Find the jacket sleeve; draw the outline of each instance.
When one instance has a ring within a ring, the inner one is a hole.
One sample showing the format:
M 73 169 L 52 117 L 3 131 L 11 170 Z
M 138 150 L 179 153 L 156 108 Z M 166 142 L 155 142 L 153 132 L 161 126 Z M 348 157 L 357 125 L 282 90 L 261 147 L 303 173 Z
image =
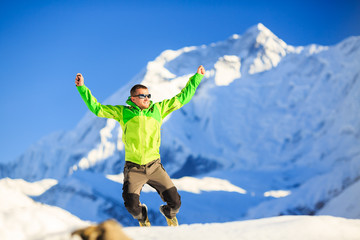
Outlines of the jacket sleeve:
M 158 104 L 160 104 L 160 109 L 162 118 L 164 118 L 173 111 L 178 109 L 180 108 L 189 102 L 195 93 L 195 92 L 203 77 L 203 75 L 197 73 L 191 77 L 184 88 L 183 88 L 179 94 L 170 99 L 164 100 Z
M 77 88 L 82 98 L 88 107 L 90 111 L 94 113 L 96 116 L 100 117 L 118 119 L 122 118 L 120 116 L 122 112 L 122 106 L 118 105 L 120 106 L 104 105 L 100 104 L 94 96 L 92 96 L 91 91 L 84 85 L 82 86 L 78 86 Z

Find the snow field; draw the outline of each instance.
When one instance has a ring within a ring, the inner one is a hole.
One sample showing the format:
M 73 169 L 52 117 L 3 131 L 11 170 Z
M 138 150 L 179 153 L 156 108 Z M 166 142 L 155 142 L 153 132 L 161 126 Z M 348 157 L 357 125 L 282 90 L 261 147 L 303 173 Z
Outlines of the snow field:
M 63 209 L 38 203 L 34 201 L 18 190 L 10 188 L 0 184 L 0 240 L 21 240 L 42 239 L 51 234 L 56 235 L 62 232 L 66 233 L 71 231 L 88 225 L 88 224 Z
M 195 239 L 218 240 L 236 239 L 241 240 L 282 240 L 286 239 L 297 240 L 317 240 L 321 239 L 332 240 L 356 240 L 360 239 L 360 220 L 352 220 L 327 216 L 316 217 L 312 216 L 282 216 L 269 218 L 236 222 L 204 224 L 181 225 L 177 228 L 161 227 L 144 228 L 132 227 L 125 228 L 124 231 L 132 238 L 138 240 L 190 240 Z

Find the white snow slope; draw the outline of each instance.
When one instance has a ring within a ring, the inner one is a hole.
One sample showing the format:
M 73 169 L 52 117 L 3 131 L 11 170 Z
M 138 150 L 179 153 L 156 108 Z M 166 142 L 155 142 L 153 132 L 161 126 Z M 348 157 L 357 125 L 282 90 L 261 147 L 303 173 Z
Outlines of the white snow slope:
M 149 228 L 131 227 L 124 228 L 124 232 L 130 237 L 135 240 L 190 239 L 205 239 L 209 240 L 234 239 L 281 240 L 285 239 L 302 240 L 320 239 L 349 240 L 360 238 L 360 220 L 351 220 L 342 218 L 327 216 L 283 216 L 263 219 L 222 223 L 181 225 L 177 228 L 167 227 L 153 227 Z M 7 179 L 6 183 L 0 181 L 0 239 L 5 240 L 71 240 L 71 231 L 88 226 L 91 222 L 85 222 L 59 208 L 40 204 L 35 202 L 26 196 L 18 189 L 11 189 L 7 183 L 15 184 L 13 180 Z M 43 182 L 31 184 L 33 191 L 38 192 L 37 188 L 42 188 Z
M 282 240 L 286 239 L 297 240 L 317 240 L 321 239 L 332 240 L 352 239 L 355 240 L 360 238 L 360 220 L 352 220 L 327 216 L 318 217 L 306 216 L 284 216 L 255 220 L 251 220 L 240 222 L 217 223 L 211 224 L 204 224 L 182 225 L 178 228 L 170 229 L 167 227 L 156 227 L 148 229 L 130 228 L 126 228 L 125 231 L 131 238 L 139 240 L 159 240 L 176 239 L 180 240 L 189 239 L 224 240 L 234 239 L 243 240 Z
M 358 240 L 360 236 L 360 220 L 352 220 L 327 216 L 320 217 L 306 216 L 284 216 L 255 220 L 251 220 L 239 222 L 204 224 L 181 225 L 177 228 L 163 227 L 153 227 L 149 228 L 131 227 L 124 228 L 124 232 L 130 237 L 135 240 L 166 240 L 170 239 L 177 240 L 196 240 L 202 239 L 211 240 L 227 240 L 231 239 L 244 240 L 282 240 L 286 239 L 297 240 L 317 240 L 321 239 L 332 240 Z M 61 234 L 51 235 L 41 240 L 70 240 L 69 233 L 63 233 Z
M 206 239 L 210 240 L 231 239 L 254 239 L 261 240 L 304 239 L 309 240 L 314 239 L 341 240 L 360 239 L 360 220 L 351 220 L 342 218 L 326 216 L 283 216 L 263 219 L 223 223 L 182 225 L 178 228 L 162 227 L 153 227 L 149 228 L 131 227 L 124 228 L 124 232 L 130 237 L 135 240 L 189 239 Z M 85 222 L 59 208 L 40 204 L 35 202 L 28 197 L 24 195 L 20 189 L 13 189 L 9 187 L 9 183 L 14 186 L 16 182 L 10 179 L 0 181 L 0 239 L 5 240 L 71 240 L 70 234 L 73 230 L 88 226 L 91 222 Z M 43 188 L 44 182 L 31 183 L 33 192 L 38 192 L 38 188 Z M 30 190 L 27 190 L 31 195 Z
M 104 104 L 124 104 L 131 86 L 136 83 L 142 83 L 148 86 L 156 102 L 171 97 L 178 93 L 200 64 L 205 66 L 207 72 L 191 102 L 168 117 L 162 126 L 162 161 L 166 169 L 173 178 L 180 178 L 177 182 L 183 203 L 179 217 L 180 222 L 185 224 L 225 222 L 285 215 L 302 215 L 329 214 L 342 217 L 359 218 L 360 207 L 353 189 L 358 189 L 360 171 L 360 37 L 351 37 L 333 46 L 321 46 L 315 45 L 295 47 L 286 44 L 262 24 L 258 24 L 241 35 L 234 35 L 227 40 L 207 45 L 187 47 L 177 50 L 166 50 L 150 63 L 135 77 L 106 100 Z M 112 217 L 126 226 L 136 225 L 124 208 L 121 196 L 122 183 L 105 176 L 121 174 L 124 163 L 124 148 L 120 126 L 116 121 L 96 117 L 88 112 L 73 131 L 55 133 L 42 139 L 36 143 L 19 158 L 7 165 L 0 165 L 0 177 L 20 178 L 30 181 L 52 178 L 58 181 L 52 188 L 32 198 L 40 202 L 60 207 L 85 220 L 98 222 Z M 165 225 L 164 220 L 157 210 L 162 201 L 157 194 L 144 189 L 141 200 L 147 204 L 155 225 Z M 183 185 L 188 176 L 195 189 Z M 92 89 L 90 80 L 85 82 L 96 98 L 96 89 Z M 220 188 L 206 187 L 215 184 Z
M 329 201 L 324 208 L 317 212 L 317 215 L 328 215 L 345 217 L 347 218 L 360 219 L 360 210 L 359 206 L 360 198 L 360 180 L 358 180 L 358 181 L 350 186 L 341 193 L 341 194 L 334 198 Z
M 5 240 L 29 240 L 36 239 L 41 240 L 52 235 L 67 234 L 75 229 L 87 226 L 89 224 L 83 221 L 60 208 L 41 204 L 35 202 L 18 189 L 14 189 L 10 187 L 3 181 L 1 181 L 0 186 L 0 239 Z M 38 188 L 42 188 L 41 183 L 39 183 L 36 188 L 33 183 L 33 190 L 37 188 L 34 192 L 38 192 Z

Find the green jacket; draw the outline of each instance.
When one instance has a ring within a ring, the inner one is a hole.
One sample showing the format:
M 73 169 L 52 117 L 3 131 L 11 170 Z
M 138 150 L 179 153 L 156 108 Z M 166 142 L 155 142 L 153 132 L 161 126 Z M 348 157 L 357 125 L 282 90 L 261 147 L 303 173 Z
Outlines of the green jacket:
M 173 111 L 178 109 L 190 101 L 202 79 L 203 75 L 197 73 L 191 77 L 186 85 L 179 94 L 170 99 L 155 103 L 154 104 L 151 100 L 149 108 L 141 110 L 137 105 L 132 102 L 130 96 L 126 102 L 129 106 L 119 105 L 114 106 L 110 105 L 103 105 L 97 102 L 96 98 L 91 95 L 91 91 L 84 85 L 77 88 L 81 96 L 88 107 L 97 117 L 111 118 L 116 120 L 120 123 L 122 130 L 122 140 L 125 146 L 125 161 L 129 161 L 140 165 L 144 165 L 156 159 L 160 158 L 159 152 L 161 135 L 160 130 L 161 125 L 164 118 Z

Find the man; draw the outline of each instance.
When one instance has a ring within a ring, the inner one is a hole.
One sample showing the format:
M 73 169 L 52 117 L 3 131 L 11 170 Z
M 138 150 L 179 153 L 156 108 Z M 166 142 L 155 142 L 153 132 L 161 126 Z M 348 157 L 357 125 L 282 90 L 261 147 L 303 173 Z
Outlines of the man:
M 150 100 L 151 96 L 146 86 L 140 84 L 134 85 L 130 91 L 130 96 L 126 102 L 129 106 L 119 105 L 114 106 L 100 104 L 91 94 L 90 90 L 84 85 L 84 77 L 79 73 L 76 75 L 75 82 L 79 92 L 88 107 L 96 116 L 115 119 L 120 123 L 122 130 L 122 140 L 125 146 L 125 163 L 124 172 L 123 197 L 125 206 L 131 215 L 139 221 L 140 226 L 151 226 L 147 214 L 147 208 L 145 204 L 141 204 L 139 200 L 141 189 L 145 183 L 156 189 L 163 201 L 168 204 L 160 206 L 160 212 L 165 216 L 169 226 L 178 226 L 176 215 L 179 211 L 181 203 L 180 197 L 176 188 L 160 162 L 160 156 L 159 152 L 160 144 L 160 129 L 163 119 L 173 111 L 178 109 L 190 101 L 202 79 L 205 73 L 204 66 L 199 66 L 196 74 L 191 77 L 186 85 L 181 92 L 172 98 L 155 103 Z

